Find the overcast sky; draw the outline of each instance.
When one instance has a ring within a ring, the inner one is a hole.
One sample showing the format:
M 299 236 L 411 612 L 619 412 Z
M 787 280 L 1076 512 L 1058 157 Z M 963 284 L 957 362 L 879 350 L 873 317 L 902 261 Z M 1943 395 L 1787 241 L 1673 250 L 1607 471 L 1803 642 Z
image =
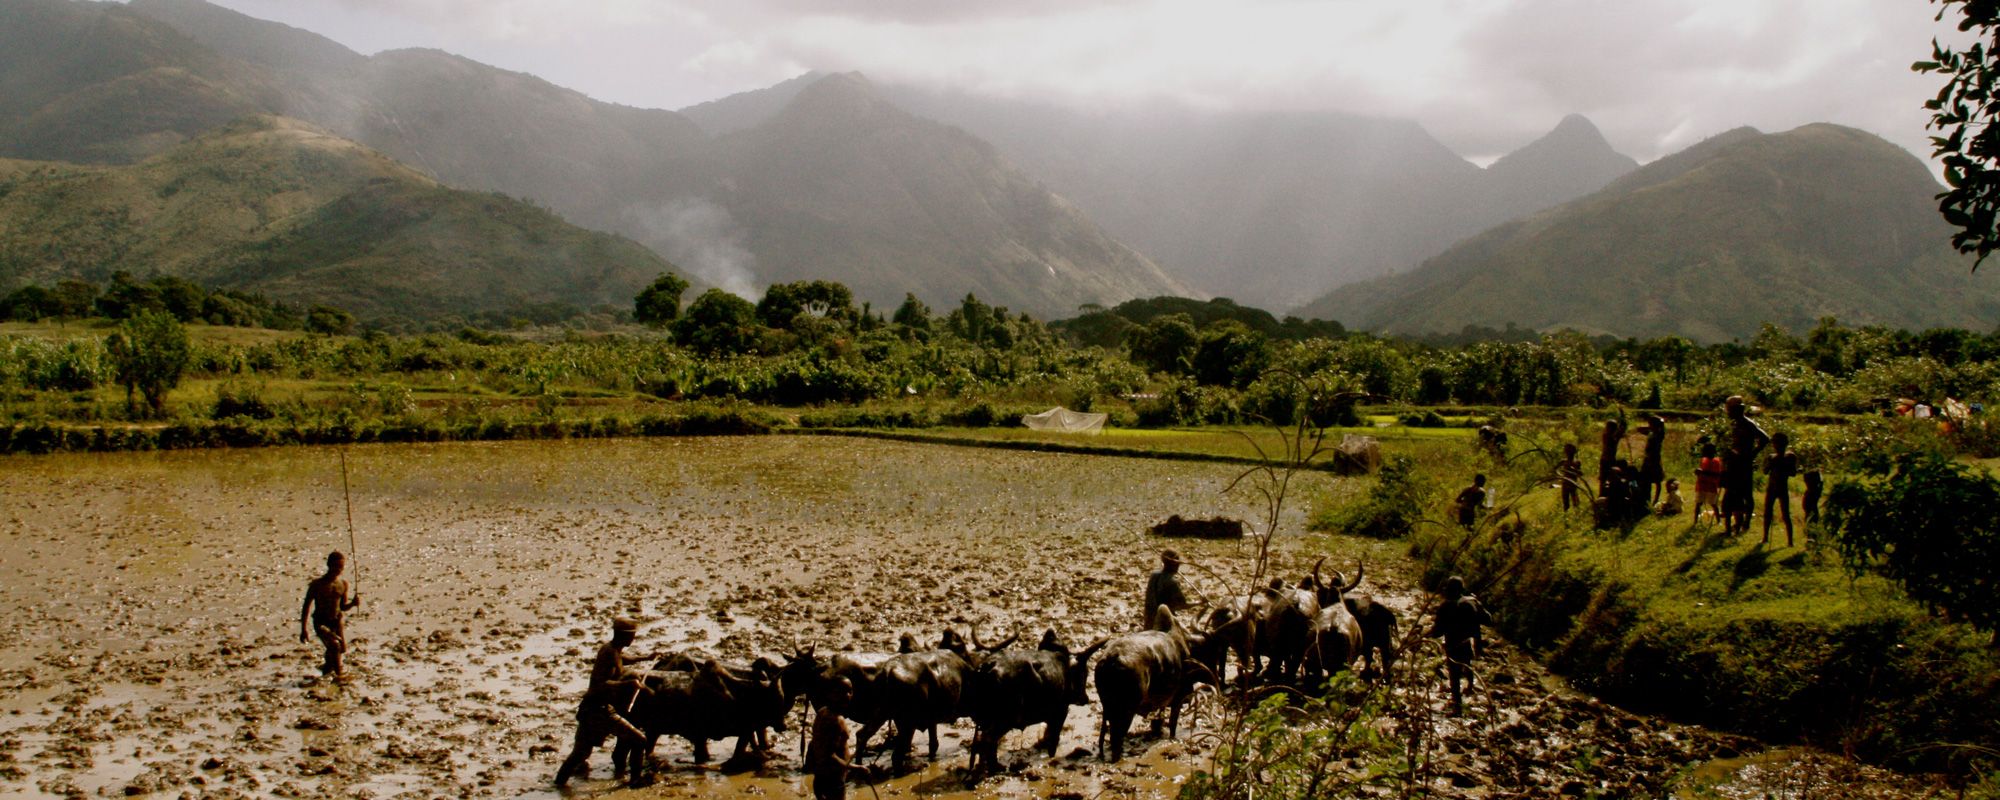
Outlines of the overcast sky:
M 1777 132 L 1818 120 L 1867 129 L 1928 158 L 1923 99 L 1936 92 L 1937 78 L 1910 73 L 1907 65 L 1928 55 L 1931 37 L 1954 35 L 1925 0 L 1384 0 L 1297 2 L 1261 0 L 215 0 L 239 11 L 319 32 L 364 53 L 402 47 L 433 47 L 536 75 L 606 101 L 673 109 L 774 83 L 809 69 L 862 71 L 878 81 L 918 83 L 1084 104 L 1132 103 L 1168 99 L 1214 107 L 1327 109 L 1417 120 L 1448 146 L 1481 163 L 1531 140 L 1574 111 L 1592 118 L 1620 151 L 1647 161 L 1739 125 Z

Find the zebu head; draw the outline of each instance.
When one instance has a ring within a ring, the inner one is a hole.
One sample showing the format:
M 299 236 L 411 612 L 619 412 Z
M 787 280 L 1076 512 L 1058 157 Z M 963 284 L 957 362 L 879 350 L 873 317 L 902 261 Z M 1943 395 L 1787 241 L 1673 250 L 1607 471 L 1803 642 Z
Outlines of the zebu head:
M 1100 639 L 1080 653 L 1070 654 L 1065 647 L 1053 642 L 1053 630 L 1044 636 L 1044 643 L 1054 645 L 1055 651 L 1060 653 L 1067 661 L 1064 669 L 1065 689 L 1068 696 L 1067 702 L 1072 705 L 1089 705 L 1090 701 L 1087 691 L 1090 659 L 1109 641 L 1110 637 Z
M 794 639 L 792 655 L 783 656 L 785 663 L 777 670 L 777 684 L 788 705 L 798 697 L 811 691 L 819 682 L 827 666 L 826 660 L 816 655 L 816 643 L 801 647 Z
M 1339 602 L 1342 597 L 1359 586 L 1365 574 L 1365 562 L 1357 561 L 1357 570 L 1355 578 L 1350 582 L 1346 581 L 1342 573 L 1338 571 L 1331 572 L 1329 579 L 1324 580 L 1320 579 L 1320 568 L 1326 558 L 1322 557 L 1315 563 L 1310 582 L 1310 587 L 1316 590 L 1317 598 L 1323 607 Z

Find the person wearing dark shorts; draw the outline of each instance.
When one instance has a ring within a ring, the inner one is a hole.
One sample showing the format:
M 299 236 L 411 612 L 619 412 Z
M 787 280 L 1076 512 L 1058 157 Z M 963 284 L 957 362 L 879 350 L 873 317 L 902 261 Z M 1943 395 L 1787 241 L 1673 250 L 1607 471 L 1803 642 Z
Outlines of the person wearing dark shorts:
M 1663 466 L 1663 449 L 1666 432 L 1665 420 L 1660 415 L 1647 415 L 1647 426 L 1644 430 L 1643 456 L 1638 471 L 1639 496 L 1650 506 L 1660 503 L 1660 490 L 1666 478 Z
M 1470 529 L 1474 527 L 1480 507 L 1484 504 L 1487 494 L 1485 486 L 1487 480 L 1485 474 L 1476 474 L 1472 485 L 1461 491 L 1454 501 L 1459 526 Z
M 555 780 L 557 789 L 563 789 L 574 775 L 587 774 L 589 756 L 606 738 L 615 737 L 630 748 L 643 748 L 647 740 L 646 734 L 626 718 L 637 694 L 646 690 L 642 680 L 627 669 L 626 663 L 652 657 L 627 656 L 624 651 L 634 640 L 638 626 L 633 619 L 618 617 L 612 620 L 613 638 L 600 647 L 594 659 L 588 685 L 576 713 L 577 728 L 571 752 L 559 768 Z M 625 770 L 626 764 L 614 754 L 614 773 L 621 775 Z M 635 768 L 634 779 L 640 778 Z
M 1566 443 L 1563 448 L 1563 457 L 1557 466 L 1557 472 L 1562 508 L 1566 513 L 1573 507 L 1580 504 L 1579 496 L 1583 473 L 1581 463 L 1577 456 L 1577 446 L 1572 443 Z
M 1787 537 L 1787 547 L 1794 546 L 1793 522 L 1790 511 L 1789 494 L 1789 480 L 1798 470 L 1798 459 L 1795 453 L 1788 452 L 1789 435 L 1781 432 L 1771 437 L 1772 454 L 1766 461 L 1767 485 L 1764 506 L 1763 543 L 1768 544 L 1774 508 L 1782 516 Z
M 847 678 L 840 678 L 835 684 L 825 704 L 816 709 L 811 739 L 804 757 L 806 768 L 812 776 L 812 791 L 816 800 L 842 800 L 845 796 L 845 784 L 851 761 L 850 737 L 843 714 L 852 696 L 852 684 Z
M 1730 445 L 1724 457 L 1723 510 L 1726 522 L 1725 532 L 1735 534 L 1747 533 L 1754 504 L 1754 466 L 1757 455 L 1771 439 L 1750 417 L 1742 396 L 1730 396 L 1725 402 L 1725 410 L 1731 424 Z
M 1470 684 L 1472 678 L 1470 665 L 1483 649 L 1482 627 L 1492 622 L 1492 617 L 1473 595 L 1466 593 L 1462 577 L 1450 576 L 1443 586 L 1443 602 L 1436 613 L 1429 636 L 1442 637 L 1447 661 L 1448 678 L 1455 716 L 1463 713 L 1462 686 Z

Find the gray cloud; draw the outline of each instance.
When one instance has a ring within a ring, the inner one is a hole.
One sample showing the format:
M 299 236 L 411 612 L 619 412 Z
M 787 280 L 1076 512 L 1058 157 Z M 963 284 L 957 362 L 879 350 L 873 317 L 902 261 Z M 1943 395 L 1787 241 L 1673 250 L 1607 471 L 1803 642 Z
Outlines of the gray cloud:
M 1000 19 L 1034 18 L 1060 12 L 1069 12 L 1089 6 L 1128 6 L 1140 4 L 1143 0 L 778 0 L 744 0 L 743 5 L 777 18 L 802 15 L 823 16 L 919 25 Z
M 220 0 L 227 5 L 330 35 L 361 50 L 428 44 L 538 75 L 604 99 L 642 106 L 679 107 L 776 82 L 806 69 L 861 70 L 880 80 L 943 86 L 1090 106 L 1167 100 L 1211 107 L 1332 110 L 1416 119 L 1451 147 L 1473 158 L 1491 158 L 1529 141 L 1572 111 L 1592 117 L 1619 149 L 1648 160 L 1741 124 L 1779 131 L 1817 120 L 1859 126 L 1927 156 L 1922 100 L 1935 91 L 1934 79 L 1909 73 L 1907 64 L 1926 55 L 1932 36 L 1954 36 L 1929 4 L 1907 0 L 1435 0 L 1423 3 L 1130 0 L 594 0 Z

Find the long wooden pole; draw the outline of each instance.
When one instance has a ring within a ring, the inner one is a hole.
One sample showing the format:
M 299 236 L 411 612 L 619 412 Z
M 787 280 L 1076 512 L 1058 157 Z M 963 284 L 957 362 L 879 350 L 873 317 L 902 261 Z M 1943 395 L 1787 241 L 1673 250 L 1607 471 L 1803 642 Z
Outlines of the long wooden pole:
M 352 514 L 351 493 L 349 487 L 348 471 L 344 447 L 338 451 L 340 460 L 344 502 L 347 527 L 350 539 L 349 561 L 352 572 L 351 586 L 358 595 L 359 580 L 358 559 L 358 548 Z

